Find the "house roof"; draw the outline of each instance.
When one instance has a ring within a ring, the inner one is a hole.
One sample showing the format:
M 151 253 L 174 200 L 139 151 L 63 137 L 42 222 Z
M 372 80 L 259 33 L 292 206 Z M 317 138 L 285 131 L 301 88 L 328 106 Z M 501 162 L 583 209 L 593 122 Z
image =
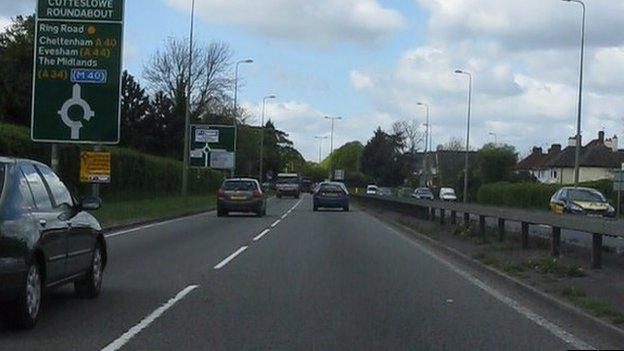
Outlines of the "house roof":
M 548 153 L 543 153 L 542 149 L 537 147 L 533 149 L 533 152 L 527 157 L 519 162 L 516 169 L 523 170 L 529 170 L 542 169 L 547 168 L 547 164 L 552 160 L 558 157 L 561 153 L 561 145 L 555 144 L 548 151 Z
M 616 152 L 605 146 L 604 144 L 592 142 L 581 149 L 581 158 L 580 163 L 582 167 L 619 168 L 624 161 L 624 151 L 621 150 Z M 566 148 L 556 157 L 545 164 L 549 167 L 568 168 L 575 168 L 576 152 L 576 147 L 571 146 Z

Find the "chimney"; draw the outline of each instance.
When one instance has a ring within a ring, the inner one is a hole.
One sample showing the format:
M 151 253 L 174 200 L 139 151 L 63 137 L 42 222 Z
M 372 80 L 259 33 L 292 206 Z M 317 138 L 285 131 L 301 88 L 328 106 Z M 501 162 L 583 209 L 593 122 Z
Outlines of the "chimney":
M 598 140 L 600 144 L 604 144 L 605 142 L 605 133 L 604 131 L 600 131 L 598 135 Z
M 539 155 L 543 154 L 543 149 L 540 147 L 534 147 L 533 150 L 533 154 L 537 154 Z
M 548 151 L 548 155 L 555 155 L 559 154 L 562 150 L 562 145 L 560 144 L 553 144 L 549 150 Z
M 614 136 L 614 137 L 610 139 L 606 139 L 604 143 L 605 146 L 614 152 L 618 152 L 618 140 L 617 136 Z

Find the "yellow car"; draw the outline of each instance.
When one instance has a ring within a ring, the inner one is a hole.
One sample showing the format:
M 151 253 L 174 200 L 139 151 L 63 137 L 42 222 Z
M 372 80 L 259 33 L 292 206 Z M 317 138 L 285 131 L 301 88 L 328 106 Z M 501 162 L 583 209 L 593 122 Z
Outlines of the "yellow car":
M 571 214 L 607 217 L 615 217 L 616 213 L 615 209 L 609 204 L 604 195 L 595 189 L 585 188 L 564 187 L 555 193 L 550 202 L 550 210 L 555 213 L 562 214 L 566 213 Z

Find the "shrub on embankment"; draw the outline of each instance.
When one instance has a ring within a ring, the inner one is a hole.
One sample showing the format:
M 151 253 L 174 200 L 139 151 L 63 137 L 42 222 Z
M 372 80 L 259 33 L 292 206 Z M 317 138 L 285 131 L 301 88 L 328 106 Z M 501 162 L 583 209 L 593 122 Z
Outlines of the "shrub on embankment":
M 115 147 L 105 147 L 112 155 L 111 173 L 112 183 L 100 186 L 102 197 L 106 199 L 126 199 L 139 197 L 144 198 L 176 194 L 180 192 L 182 177 L 182 162 L 172 159 L 148 155 L 130 149 Z M 45 144 L 33 143 L 30 139 L 28 128 L 0 123 L 0 156 L 6 156 L 33 159 L 49 164 L 50 158 L 50 146 Z M 72 191 L 78 194 L 88 194 L 89 186 L 79 182 L 80 153 L 81 149 L 88 150 L 92 148 L 73 145 L 62 145 L 59 149 L 59 175 Z M 221 173 L 209 170 L 191 170 L 189 174 L 189 193 L 196 195 L 210 194 L 216 191 L 224 177 Z
M 502 182 L 482 185 L 479 189 L 477 197 L 478 204 L 522 208 L 547 209 L 551 198 L 557 190 L 564 186 L 560 184 L 520 183 L 512 183 Z M 612 204 L 617 203 L 617 195 L 613 190 L 613 183 L 608 180 L 601 180 L 592 182 L 582 183 L 581 186 L 593 188 L 603 193 Z

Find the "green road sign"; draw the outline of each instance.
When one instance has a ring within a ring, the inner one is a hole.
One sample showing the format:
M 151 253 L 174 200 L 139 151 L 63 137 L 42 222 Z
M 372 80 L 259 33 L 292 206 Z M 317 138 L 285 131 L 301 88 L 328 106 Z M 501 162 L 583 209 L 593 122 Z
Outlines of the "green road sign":
M 191 167 L 199 168 L 228 169 L 233 169 L 235 161 L 236 128 L 233 126 L 209 125 L 202 125 L 194 124 L 190 126 L 190 154 L 189 161 Z
M 124 0 L 38 0 L 33 88 L 31 134 L 33 141 L 42 142 L 96 144 L 115 144 L 119 142 L 120 130 L 120 107 Z

